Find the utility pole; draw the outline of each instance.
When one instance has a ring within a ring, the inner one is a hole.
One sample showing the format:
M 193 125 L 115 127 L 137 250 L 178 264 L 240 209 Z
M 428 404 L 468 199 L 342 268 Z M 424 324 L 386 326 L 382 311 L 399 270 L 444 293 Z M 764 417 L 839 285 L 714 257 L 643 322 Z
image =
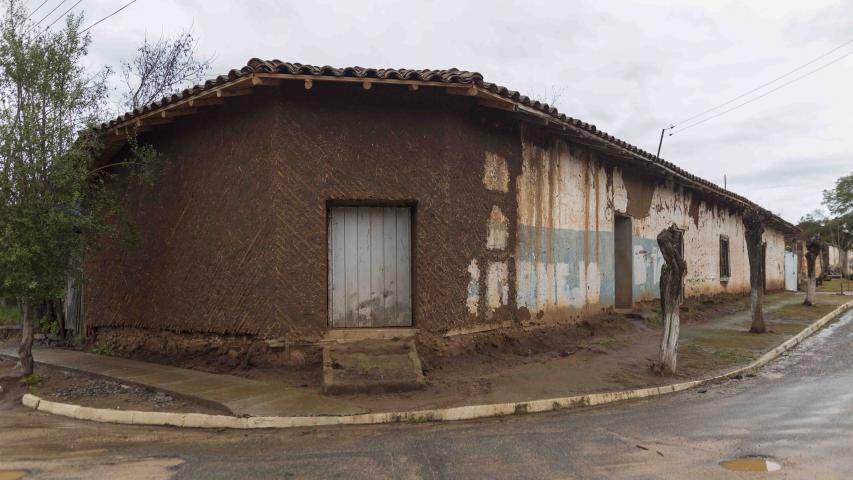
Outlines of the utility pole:
M 659 144 L 656 157 L 660 159 L 660 154 L 665 131 L 670 130 L 674 128 L 674 125 L 670 125 L 670 126 L 661 130 Z

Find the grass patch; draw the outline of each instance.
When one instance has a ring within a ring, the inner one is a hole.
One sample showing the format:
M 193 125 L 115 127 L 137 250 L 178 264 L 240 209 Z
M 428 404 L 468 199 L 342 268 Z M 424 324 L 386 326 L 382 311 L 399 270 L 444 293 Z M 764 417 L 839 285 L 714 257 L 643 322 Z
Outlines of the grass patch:
M 112 345 L 108 343 L 100 344 L 100 343 L 91 348 L 91 352 L 96 354 L 110 356 L 112 355 Z
M 644 313 L 644 318 L 643 320 L 646 326 L 652 328 L 662 327 L 663 323 L 662 318 L 658 310 L 652 312 Z
M 751 350 L 762 349 L 768 349 L 773 346 L 779 339 L 775 334 L 754 334 L 747 331 L 748 325 L 746 325 L 743 330 L 733 330 L 729 329 L 719 330 L 710 330 L 703 332 L 698 336 L 691 339 L 686 339 L 686 343 L 690 343 L 702 347 L 706 347 L 713 350 L 734 349 L 747 349 Z
M 22 377 L 21 382 L 22 383 L 27 386 L 28 389 L 35 388 L 39 386 L 44 382 L 45 378 L 40 375 L 34 372 L 33 374 Z
M 728 365 L 732 365 L 742 363 L 748 363 L 756 358 L 756 353 L 741 349 L 720 349 L 713 353 L 714 358 L 718 360 L 721 364 Z
M 836 278 L 836 279 L 825 280 L 820 286 L 817 286 L 816 291 L 823 292 L 829 292 L 833 293 L 840 292 L 843 288 L 844 292 L 848 292 L 853 291 L 853 280 Z
M 795 303 L 786 305 L 772 311 L 767 316 L 773 318 L 780 318 L 788 320 L 800 320 L 813 321 L 818 319 L 831 312 L 845 302 L 820 296 L 815 301 L 815 305 L 811 306 L 807 306 L 800 303 Z M 846 301 L 846 296 L 841 298 Z
M 595 343 L 600 346 L 606 349 L 613 349 L 619 346 L 623 346 L 628 343 L 626 340 L 622 339 L 617 340 L 614 336 L 608 336 L 603 338 L 598 339 Z
M 0 305 L 0 325 L 16 325 L 20 324 L 21 319 L 19 311 L 17 307 L 11 307 Z
M 788 336 L 793 336 L 800 333 L 804 329 L 807 327 L 810 322 L 796 323 L 798 322 L 778 322 L 768 321 L 766 325 L 768 329 L 778 334 L 782 334 Z

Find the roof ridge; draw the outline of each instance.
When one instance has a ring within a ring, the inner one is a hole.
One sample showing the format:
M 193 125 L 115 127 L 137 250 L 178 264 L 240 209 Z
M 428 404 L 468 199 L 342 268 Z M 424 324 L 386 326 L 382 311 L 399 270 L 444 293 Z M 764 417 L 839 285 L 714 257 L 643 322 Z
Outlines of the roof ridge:
M 296 75 L 360 78 L 368 79 L 418 81 L 477 86 L 491 93 L 519 103 L 599 138 L 672 171 L 684 177 L 768 214 L 790 228 L 795 229 L 793 225 L 748 199 L 705 179 L 692 174 L 674 164 L 599 129 L 595 125 L 565 115 L 552 106 L 495 83 L 485 82 L 483 76 L 479 72 L 463 70 L 457 68 L 441 69 L 378 68 L 354 66 L 348 67 L 317 66 L 308 64 L 286 62 L 276 59 L 266 61 L 256 57 L 248 60 L 245 66 L 238 69 L 232 69 L 226 74 L 217 76 L 205 82 L 172 94 L 101 124 L 101 128 L 105 130 L 138 116 L 155 110 L 231 81 L 257 73 L 274 73 Z

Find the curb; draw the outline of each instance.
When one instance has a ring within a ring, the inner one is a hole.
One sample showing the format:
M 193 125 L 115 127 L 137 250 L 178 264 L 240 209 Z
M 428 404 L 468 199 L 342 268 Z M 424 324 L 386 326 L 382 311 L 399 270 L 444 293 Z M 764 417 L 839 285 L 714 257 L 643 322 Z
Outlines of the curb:
M 110 423 L 156 426 L 171 426 L 187 428 L 220 428 L 243 429 L 309 427 L 346 425 L 360 425 L 408 422 L 416 423 L 427 422 L 469 420 L 528 413 L 535 413 L 600 405 L 626 400 L 652 397 L 682 391 L 704 384 L 727 379 L 755 371 L 794 347 L 818 330 L 853 307 L 853 301 L 849 301 L 821 318 L 799 333 L 766 353 L 748 365 L 717 376 L 669 385 L 614 392 L 609 392 L 508 403 L 479 405 L 411 411 L 372 413 L 355 415 L 286 417 L 276 416 L 241 417 L 192 413 L 177 413 L 130 411 L 94 408 L 48 401 L 31 394 L 24 394 L 21 404 L 35 410 L 76 419 Z

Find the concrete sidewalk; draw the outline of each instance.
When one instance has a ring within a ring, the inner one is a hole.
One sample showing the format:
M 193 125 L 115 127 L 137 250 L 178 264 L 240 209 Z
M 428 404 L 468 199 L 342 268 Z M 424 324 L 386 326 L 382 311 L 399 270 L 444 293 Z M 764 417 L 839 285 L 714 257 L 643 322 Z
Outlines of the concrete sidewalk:
M 234 416 L 312 416 L 357 414 L 368 412 L 363 408 L 322 395 L 318 389 L 289 387 L 223 374 L 216 374 L 114 357 L 61 349 L 46 349 L 34 348 L 33 354 L 36 362 L 67 369 L 105 377 L 132 384 L 148 387 L 168 393 L 200 400 L 227 408 Z M 14 348 L 0 349 L 0 354 L 14 358 L 18 357 Z
M 818 307 L 802 307 L 803 294 L 776 293 L 765 296 L 764 311 L 769 332 L 761 335 L 749 334 L 750 316 L 747 297 L 738 297 L 730 303 L 694 302 L 690 311 L 684 313 L 679 348 L 679 375 L 662 377 L 649 370 L 648 364 L 659 352 L 660 330 L 653 304 L 643 305 L 651 310 L 637 310 L 645 316 L 643 320 L 612 316 L 613 327 L 608 330 L 603 323 L 591 334 L 584 329 L 573 344 L 564 344 L 565 353 L 546 350 L 533 354 L 509 350 L 498 352 L 486 350 L 484 354 L 451 356 L 443 365 L 435 360 L 428 372 L 428 389 L 393 394 L 359 393 L 330 397 L 323 394 L 320 382 L 299 387 L 280 382 L 274 377 L 256 380 L 68 350 L 37 348 L 34 353 L 37 362 L 110 378 L 225 407 L 238 416 L 324 417 L 382 412 L 420 411 L 479 405 L 507 405 L 537 399 L 566 398 L 609 392 L 660 388 L 726 373 L 754 361 L 801 332 L 822 316 L 848 301 L 850 296 L 822 295 Z M 554 330 L 532 331 L 518 335 L 521 340 L 552 335 Z M 0 344 L 0 354 L 16 357 L 16 346 Z

